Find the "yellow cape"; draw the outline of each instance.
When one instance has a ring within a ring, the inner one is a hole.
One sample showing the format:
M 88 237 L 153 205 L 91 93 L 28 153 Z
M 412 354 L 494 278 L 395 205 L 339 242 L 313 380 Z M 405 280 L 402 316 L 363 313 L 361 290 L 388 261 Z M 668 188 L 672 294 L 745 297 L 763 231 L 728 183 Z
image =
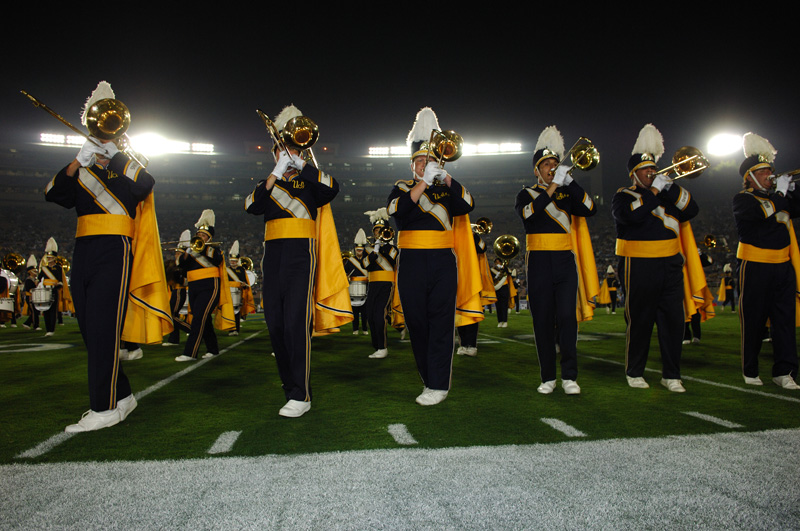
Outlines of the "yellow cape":
M 354 317 L 349 292 L 349 284 L 343 265 L 341 253 L 332 212 L 330 205 L 327 204 L 318 209 L 316 224 L 316 233 L 317 263 L 314 296 L 314 334 L 319 335 L 352 321 Z
M 454 239 L 454 248 L 457 259 L 457 267 L 458 283 L 456 301 L 456 310 L 455 327 L 470 325 L 484 320 L 483 306 L 481 302 L 481 293 L 483 285 L 480 268 L 469 216 L 466 214 L 461 216 L 456 216 L 453 221 Z
M 137 207 L 137 213 L 135 221 L 135 233 L 132 244 L 133 259 L 126 316 L 122 336 L 122 340 L 142 344 L 161 343 L 163 336 L 173 331 L 173 326 L 169 302 L 169 290 L 167 284 L 152 191 Z
M 594 311 L 594 299 L 598 294 L 600 290 L 595 259 L 590 235 L 585 217 L 571 216 L 571 229 L 570 234 L 572 249 L 575 254 L 578 276 L 578 297 L 576 309 L 577 322 L 592 320 Z
M 703 270 L 692 229 L 688 221 L 680 224 L 679 237 L 682 252 L 685 258 L 683 267 L 684 285 L 684 302 L 685 318 L 688 322 L 694 313 L 700 311 L 701 322 L 705 321 L 714 317 L 715 313 L 713 302 L 713 297 L 707 285 L 705 274 Z

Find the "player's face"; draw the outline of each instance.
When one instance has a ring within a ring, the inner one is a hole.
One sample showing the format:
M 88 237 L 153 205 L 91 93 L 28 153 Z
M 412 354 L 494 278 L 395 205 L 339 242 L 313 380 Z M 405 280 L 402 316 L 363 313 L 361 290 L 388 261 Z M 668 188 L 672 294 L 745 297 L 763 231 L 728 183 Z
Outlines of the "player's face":
M 769 178 L 772 174 L 772 170 L 769 168 L 763 168 L 756 170 L 751 173 L 751 178 L 755 180 L 759 185 L 765 189 L 770 189 L 772 186 L 772 182 Z
M 650 188 L 652 185 L 656 175 L 656 169 L 653 167 L 648 167 L 644 168 L 641 168 L 635 171 L 635 175 L 636 175 L 640 183 L 646 188 Z
M 429 158 L 425 155 L 421 155 L 413 159 L 412 163 L 412 167 L 415 175 L 420 179 L 423 177 L 425 168 Z
M 557 160 L 553 158 L 548 158 L 541 162 L 538 166 L 536 172 L 537 177 L 539 177 L 541 181 L 548 185 L 552 182 L 553 176 L 552 172 L 558 164 Z

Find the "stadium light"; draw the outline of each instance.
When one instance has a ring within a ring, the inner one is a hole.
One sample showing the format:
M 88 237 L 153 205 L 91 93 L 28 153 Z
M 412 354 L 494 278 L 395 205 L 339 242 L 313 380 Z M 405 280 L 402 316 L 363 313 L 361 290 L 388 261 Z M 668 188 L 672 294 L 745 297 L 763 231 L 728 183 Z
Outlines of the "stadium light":
M 515 154 L 522 152 L 522 144 L 518 142 L 507 142 L 503 143 L 463 144 L 463 156 L 474 156 Z M 380 158 L 391 157 L 406 157 L 410 155 L 410 148 L 407 146 L 374 146 L 368 148 L 368 157 L 376 157 Z
M 213 144 L 207 143 L 192 143 L 167 139 L 160 135 L 153 133 L 148 133 L 131 137 L 130 142 L 133 149 L 149 157 L 170 153 L 177 154 L 185 154 L 208 155 L 215 154 Z M 79 146 L 86 142 L 86 138 L 78 135 L 68 135 L 48 133 L 41 133 L 39 137 L 41 144 L 49 146 Z
M 742 149 L 742 136 L 726 133 L 714 135 L 707 144 L 707 151 L 710 155 L 721 156 L 732 154 Z

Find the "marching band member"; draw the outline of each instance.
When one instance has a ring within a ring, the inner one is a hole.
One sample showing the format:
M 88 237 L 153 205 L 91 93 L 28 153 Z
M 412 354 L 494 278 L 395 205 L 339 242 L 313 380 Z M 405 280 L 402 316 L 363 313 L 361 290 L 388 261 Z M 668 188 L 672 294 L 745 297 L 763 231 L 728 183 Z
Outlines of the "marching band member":
M 175 325 L 173 330 L 164 342 L 162 342 L 162 346 L 177 346 L 180 342 L 180 333 L 181 327 L 179 321 L 185 322 L 181 314 L 181 310 L 186 303 L 188 286 L 188 282 L 186 276 L 186 272 L 180 264 L 180 259 L 183 254 L 189 247 L 191 238 L 191 234 L 190 230 L 186 229 L 181 234 L 174 252 L 174 258 L 165 263 L 166 270 L 165 272 L 170 292 L 170 311 Z
M 75 208 L 78 218 L 75 248 L 73 253 L 72 284 L 77 319 L 88 354 L 90 408 L 77 423 L 66 427 L 67 433 L 90 431 L 112 426 L 125 419 L 137 405 L 128 380 L 119 363 L 119 351 L 126 319 L 133 258 L 132 245 L 143 235 L 146 215 L 155 218 L 154 210 L 146 214 L 137 206 L 143 202 L 152 206 L 153 177 L 142 167 L 120 151 L 113 142 L 100 140 L 102 147 L 90 141 L 85 142 L 75 159 L 57 174 L 46 188 L 45 199 L 67 208 Z M 95 102 L 105 98 L 115 98 L 109 84 L 101 82 L 86 104 L 81 122 L 86 125 L 87 113 Z M 157 253 L 156 261 L 160 262 L 161 253 Z M 156 268 L 163 270 L 163 262 Z M 138 230 L 136 222 L 142 222 Z M 158 238 L 155 226 L 156 246 Z
M 481 307 L 495 303 L 497 299 L 486 253 L 487 248 L 478 232 L 474 232 L 473 237 L 480 268 L 482 284 L 481 295 Z M 474 323 L 458 326 L 457 329 L 460 345 L 456 352 L 457 355 L 464 355 L 472 357 L 477 356 L 477 339 L 479 328 L 479 321 Z M 488 234 L 488 229 L 482 229 L 484 234 Z
M 731 307 L 731 312 L 736 313 L 736 300 L 734 296 L 735 280 L 732 275 L 732 266 L 727 262 L 723 267 L 723 278 L 721 283 L 720 298 L 723 307 L 729 303 Z
M 249 282 L 246 271 L 240 260 L 239 242 L 236 239 L 231 247 L 229 253 L 229 263 L 226 269 L 228 276 L 231 289 L 240 289 L 240 295 L 239 308 L 235 315 L 235 330 L 231 331 L 228 335 L 233 336 L 239 335 L 240 329 L 240 319 L 245 318 L 248 313 L 253 313 L 255 308 Z
M 46 331 L 45 337 L 54 335 L 61 295 L 61 291 L 67 284 L 63 269 L 56 261 L 58 247 L 55 239 L 51 237 L 46 243 L 45 256 L 41 259 L 38 280 L 46 287 L 50 287 L 52 291 L 52 304 L 43 314 Z
M 213 321 L 213 315 L 220 303 L 222 286 L 220 266 L 224 266 L 223 255 L 216 246 L 209 244 L 215 233 L 215 215 L 213 210 L 205 209 L 195 225 L 197 229 L 195 236 L 203 242 L 202 249 L 196 250 L 189 245 L 179 259 L 179 264 L 186 272 L 188 283 L 188 297 L 192 315 L 191 326 L 180 320 L 175 322 L 176 326 L 189 333 L 183 354 L 174 359 L 179 362 L 193 361 L 197 360 L 200 343 L 204 342 L 207 352 L 201 357 L 209 358 L 219 354 L 219 348 Z
M 657 325 L 662 361 L 662 385 L 674 392 L 684 392 L 680 374 L 680 363 L 685 317 L 683 302 L 684 295 L 683 258 L 680 245 L 680 224 L 695 217 L 699 210 L 690 193 L 663 175 L 656 173 L 656 163 L 664 151 L 662 134 L 651 124 L 647 124 L 640 132 L 627 165 L 632 186 L 619 189 L 612 199 L 612 213 L 615 220 L 617 236 L 616 253 L 620 258 L 618 269 L 625 295 L 625 313 L 627 324 L 626 359 L 626 376 L 630 388 L 649 388 L 643 377 L 653 326 Z
M 609 265 L 607 269 L 606 277 L 603 282 L 598 299 L 598 304 L 606 304 L 610 305 L 606 309 L 608 314 L 616 314 L 617 296 L 617 292 L 620 284 L 615 272 L 613 266 Z
M 594 272 L 592 278 L 596 280 L 596 271 L 590 241 L 586 236 L 583 245 L 574 245 L 572 235 L 586 224 L 581 218 L 593 216 L 598 211 L 591 198 L 569 174 L 568 167 L 560 164 L 564 153 L 563 137 L 554 125 L 543 130 L 538 139 L 533 159 L 533 169 L 538 182 L 533 186 L 524 188 L 516 198 L 515 208 L 523 223 L 526 234 L 526 260 L 530 307 L 542 382 L 536 390 L 541 394 L 551 394 L 556 386 L 556 350 L 557 344 L 561 355 L 561 369 L 562 387 L 566 394 L 574 395 L 581 393 L 577 381 L 577 328 L 576 305 L 582 302 L 578 295 L 582 274 L 578 272 L 580 260 L 590 258 Z
M 365 233 L 363 229 L 359 229 L 354 240 L 354 248 L 353 255 L 343 258 L 343 263 L 344 269 L 350 283 L 356 282 L 361 283 L 353 286 L 363 287 L 368 285 L 368 273 L 366 269 L 366 258 L 365 249 L 368 242 Z M 360 324 L 363 335 L 368 335 L 368 317 L 366 311 L 366 299 L 359 294 L 358 299 L 354 299 L 351 292 L 351 302 L 354 314 L 353 325 L 353 334 L 358 336 Z
M 276 165 L 267 179 L 260 181 L 245 202 L 246 212 L 265 217 L 264 255 L 262 261 L 264 314 L 287 402 L 279 411 L 279 415 L 286 417 L 299 417 L 310 410 L 312 395 L 310 379 L 311 345 L 312 329 L 315 325 L 314 298 L 319 296 L 320 286 L 317 280 L 317 268 L 323 269 L 323 254 L 334 247 L 341 276 L 344 277 L 339 246 L 335 238 L 329 238 L 321 231 L 331 229 L 322 226 L 329 214 L 323 207 L 329 204 L 339 192 L 339 184 L 334 178 L 320 171 L 300 156 L 302 150 L 292 145 L 283 150 L 276 144 L 273 148 Z M 275 118 L 275 125 L 281 132 L 291 119 L 302 115 L 296 107 L 288 106 Z
M 497 312 L 498 327 L 507 327 L 509 306 L 511 298 L 511 290 L 512 280 L 511 271 L 501 258 L 496 258 L 493 266 L 491 270 L 494 280 L 494 287 L 497 299 L 495 304 Z
M 769 319 L 773 351 L 772 380 L 783 389 L 800 389 L 796 382 L 798 367 L 796 343 L 797 291 L 800 255 L 791 218 L 800 217 L 800 198 L 789 176 L 778 176 L 773 190 L 774 159 L 777 152 L 767 140 L 750 132 L 744 136 L 744 161 L 740 167 L 744 189 L 733 198 L 733 209 L 740 243 L 737 251 L 739 291 L 739 314 L 741 330 L 741 347 L 742 367 L 745 383 L 751 385 L 763 385 L 759 376 L 758 359 L 764 327 Z
M 396 262 L 399 251 L 391 242 L 391 235 L 387 238 L 382 232 L 387 231 L 392 232 L 388 224 L 389 215 L 384 207 L 374 211 L 367 212 L 373 225 L 373 232 L 375 239 L 372 251 L 366 258 L 365 263 L 369 276 L 369 288 L 365 305 L 367 318 L 371 335 L 372 345 L 375 350 L 369 357 L 375 359 L 385 358 L 388 354 L 387 329 L 391 314 L 391 305 L 393 298 Z
M 467 215 L 459 221 L 461 229 L 468 232 L 461 238 L 454 224 L 459 217 L 469 213 L 474 207 L 473 199 L 467 190 L 434 161 L 429 158 L 428 140 L 432 131 L 439 128 L 435 113 L 427 107 L 419 111 L 407 141 L 412 147 L 411 161 L 412 179 L 396 181 L 388 198 L 387 213 L 394 218 L 398 231 L 397 287 L 418 370 L 424 385 L 423 391 L 416 399 L 417 403 L 424 406 L 438 404 L 446 398 L 450 389 L 459 282 L 468 280 L 466 267 L 459 276 L 457 265 L 461 263 L 454 249 L 459 242 L 468 244 L 474 263 L 474 272 L 478 275 L 478 265 Z M 480 278 L 476 278 L 477 286 L 477 297 L 480 292 Z M 483 318 L 478 299 L 478 311 Z
M 26 269 L 27 276 L 24 282 L 24 293 L 26 306 L 28 315 L 28 319 L 23 323 L 23 327 L 28 328 L 32 328 L 35 330 L 41 330 L 39 322 L 40 318 L 40 313 L 33 303 L 32 298 L 32 291 L 37 287 L 37 280 L 38 264 L 34 255 L 32 253 L 27 260 Z

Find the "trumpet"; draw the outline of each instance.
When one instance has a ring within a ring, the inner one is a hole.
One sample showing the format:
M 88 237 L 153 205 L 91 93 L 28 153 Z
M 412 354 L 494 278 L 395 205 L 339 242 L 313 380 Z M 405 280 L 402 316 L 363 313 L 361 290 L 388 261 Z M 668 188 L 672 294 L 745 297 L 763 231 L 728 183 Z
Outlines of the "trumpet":
M 32 95 L 23 90 L 19 91 L 30 100 L 34 106 L 42 109 L 61 122 L 72 130 L 97 146 L 104 149 L 102 142 L 97 141 L 97 139 L 111 141 L 130 158 L 146 169 L 150 159 L 133 150 L 130 144 L 130 139 L 126 133 L 131 121 L 131 115 L 124 103 L 119 100 L 108 98 L 100 100 L 90 107 L 86 114 L 86 126 L 90 134 L 88 135 L 79 129 Z
M 492 223 L 488 217 L 482 217 L 478 219 L 476 223 L 471 224 L 472 231 L 476 234 L 490 234 L 492 227 Z
M 513 258 L 517 256 L 520 250 L 520 243 L 518 239 L 512 235 L 507 234 L 498 237 L 493 244 L 493 250 L 496 256 L 502 260 L 504 266 L 508 264 Z
M 693 179 L 699 177 L 710 165 L 708 161 L 699 149 L 691 146 L 683 146 L 677 150 L 672 159 L 673 164 L 658 171 L 655 175 L 663 175 L 668 178 L 670 173 L 674 173 L 676 177 L 671 177 L 672 181 L 684 178 L 688 178 Z
M 383 243 L 388 243 L 394 238 L 395 232 L 391 226 L 382 224 L 378 224 L 373 227 L 373 235 L 376 241 L 379 241 Z

